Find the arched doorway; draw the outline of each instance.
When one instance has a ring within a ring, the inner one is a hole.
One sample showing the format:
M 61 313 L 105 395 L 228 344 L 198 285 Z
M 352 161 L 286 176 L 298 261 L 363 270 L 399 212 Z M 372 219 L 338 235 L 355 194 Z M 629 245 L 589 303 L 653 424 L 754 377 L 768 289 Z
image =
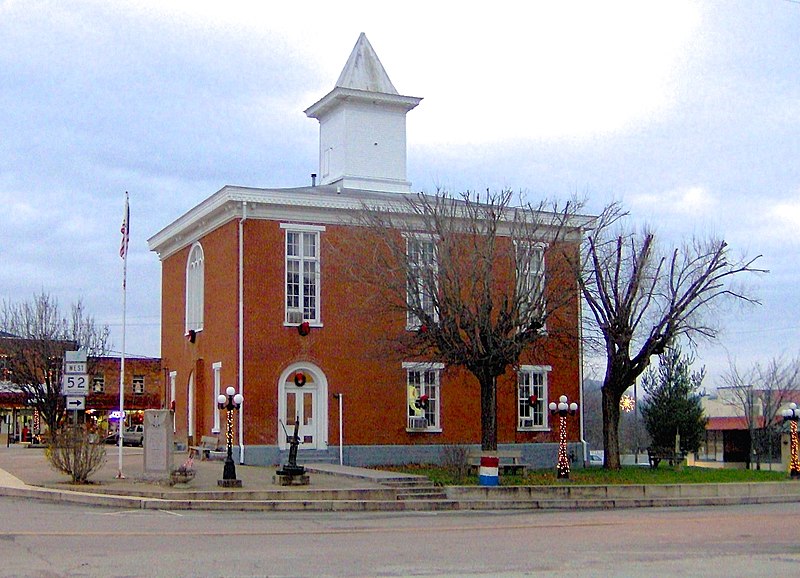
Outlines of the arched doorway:
M 288 366 L 281 375 L 278 386 L 278 419 L 278 444 L 280 449 L 288 449 L 287 435 L 293 435 L 296 421 L 300 423 L 298 433 L 301 443 L 298 450 L 327 450 L 328 442 L 327 430 L 328 422 L 328 386 L 326 377 L 319 367 L 310 363 L 300 362 Z

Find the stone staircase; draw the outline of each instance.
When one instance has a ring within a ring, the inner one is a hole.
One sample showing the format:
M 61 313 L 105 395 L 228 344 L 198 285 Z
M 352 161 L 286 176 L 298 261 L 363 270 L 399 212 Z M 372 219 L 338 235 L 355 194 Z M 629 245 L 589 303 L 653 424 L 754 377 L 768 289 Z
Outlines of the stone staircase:
M 304 451 L 298 451 L 297 460 L 298 465 L 329 464 L 333 464 L 338 463 L 338 453 L 331 452 L 330 450 L 314 450 Z M 281 465 L 288 463 L 289 455 L 289 450 L 280 450 L 280 461 Z
M 447 496 L 445 492 L 441 487 L 437 487 L 431 480 L 420 476 L 404 476 L 400 475 L 395 478 L 391 478 L 380 482 L 382 485 L 397 490 L 396 499 L 401 501 L 418 500 L 436 501 L 447 500 Z

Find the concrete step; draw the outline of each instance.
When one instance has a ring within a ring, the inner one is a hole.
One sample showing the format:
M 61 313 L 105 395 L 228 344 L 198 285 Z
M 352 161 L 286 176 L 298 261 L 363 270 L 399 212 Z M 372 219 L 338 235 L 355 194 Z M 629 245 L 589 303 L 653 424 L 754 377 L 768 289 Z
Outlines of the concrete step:
M 435 484 L 431 481 L 426 479 L 399 479 L 395 480 L 388 480 L 380 483 L 388 487 L 400 489 L 409 488 L 436 488 Z
M 398 500 L 446 500 L 447 498 L 446 492 L 438 488 L 411 488 L 398 492 L 397 497 Z
M 327 451 L 299 451 L 297 457 L 297 464 L 301 466 L 319 464 L 331 464 L 338 463 L 338 454 L 336 455 Z M 284 450 L 280 452 L 280 462 L 282 466 L 289 462 L 289 450 Z

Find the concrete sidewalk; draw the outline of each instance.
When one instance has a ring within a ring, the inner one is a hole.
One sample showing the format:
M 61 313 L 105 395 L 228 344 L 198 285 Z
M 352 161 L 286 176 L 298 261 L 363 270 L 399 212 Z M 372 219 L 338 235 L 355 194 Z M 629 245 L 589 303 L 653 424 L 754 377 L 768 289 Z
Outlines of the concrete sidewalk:
M 0 495 L 5 495 L 130 508 L 280 510 L 389 510 L 404 509 L 403 503 L 397 499 L 409 485 L 432 486 L 427 478 L 332 464 L 316 464 L 307 468 L 310 475 L 310 484 L 305 486 L 279 486 L 272 481 L 277 467 L 261 467 L 236 464 L 236 477 L 242 481 L 242 488 L 221 488 L 217 482 L 222 478 L 223 461 L 194 459 L 195 478 L 188 483 L 174 485 L 145 479 L 143 449 L 123 447 L 123 479 L 119 479 L 119 452 L 116 446 L 108 446 L 106 463 L 90 477 L 90 485 L 72 485 L 67 476 L 51 468 L 44 455 L 44 450 L 23 445 L 0 447 Z M 172 459 L 175 468 L 188 458 L 187 452 L 176 452 Z
M 143 449 L 123 448 L 123 479 L 118 478 L 118 449 L 108 445 L 107 462 L 90 478 L 93 483 L 79 486 L 70 484 L 66 476 L 50 468 L 43 450 L 17 445 L 0 449 L 0 495 L 128 509 L 294 511 L 376 511 L 602 509 L 645 507 L 725 505 L 800 501 L 800 481 L 730 484 L 627 485 L 589 486 L 567 484 L 552 486 L 509 486 L 491 487 L 467 486 L 436 488 L 426 477 L 334 464 L 309 464 L 310 485 L 282 487 L 272 482 L 276 467 L 236 466 L 237 478 L 244 482 L 241 488 L 220 488 L 216 482 L 222 477 L 223 461 L 195 461 L 196 476 L 189 484 L 171 485 L 143 480 Z M 174 466 L 180 465 L 188 456 L 185 452 L 174 454 Z

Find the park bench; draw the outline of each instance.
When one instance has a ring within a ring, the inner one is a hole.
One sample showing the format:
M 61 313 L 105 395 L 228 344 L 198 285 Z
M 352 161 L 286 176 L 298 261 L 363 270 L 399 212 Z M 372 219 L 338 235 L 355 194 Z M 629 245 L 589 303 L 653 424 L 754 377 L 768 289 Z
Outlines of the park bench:
M 202 436 L 200 445 L 193 446 L 189 446 L 189 452 L 191 457 L 198 455 L 204 460 L 215 458 L 216 459 L 223 459 L 225 455 L 225 451 L 221 448 L 218 436 Z
M 522 461 L 522 450 L 506 450 L 490 451 L 486 452 L 478 450 L 470 450 L 467 456 L 467 465 L 470 473 L 474 474 L 478 472 L 480 465 L 481 457 L 488 456 L 495 456 L 499 458 L 499 463 L 498 468 L 501 473 L 506 474 L 525 474 L 529 465 Z
M 679 464 L 685 458 L 685 454 L 681 452 L 676 452 L 674 448 L 663 448 L 651 447 L 647 449 L 649 464 L 651 469 L 656 469 L 661 461 L 667 461 L 672 466 Z

